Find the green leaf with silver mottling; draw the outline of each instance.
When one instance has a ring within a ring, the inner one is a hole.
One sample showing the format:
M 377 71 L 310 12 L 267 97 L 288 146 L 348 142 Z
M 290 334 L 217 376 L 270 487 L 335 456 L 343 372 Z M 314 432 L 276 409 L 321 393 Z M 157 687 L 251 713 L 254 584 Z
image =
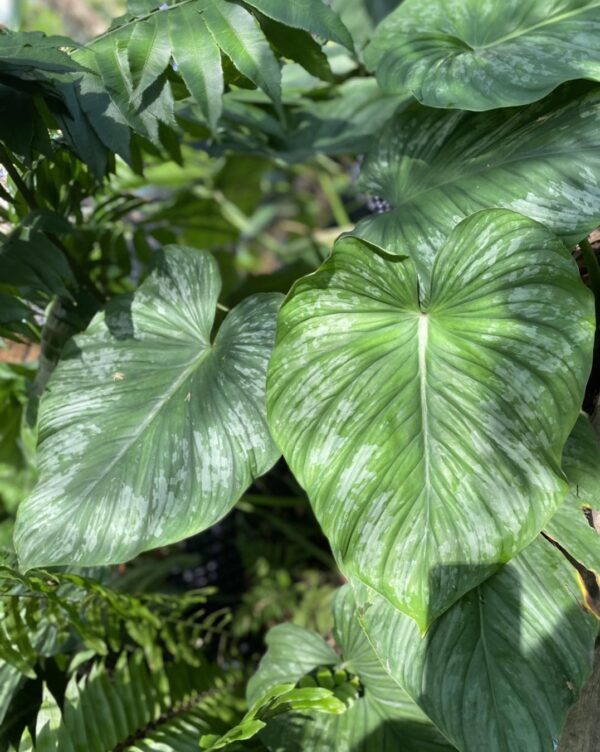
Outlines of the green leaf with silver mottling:
M 600 3 L 596 0 L 504 0 L 500 2 L 482 2 L 478 0 L 406 0 L 379 27 L 366 53 L 367 64 L 376 71 L 379 82 L 387 91 L 409 91 L 419 100 L 428 106 L 480 111 L 531 103 L 544 97 L 561 83 L 582 78 L 600 80 Z
M 274 337 L 275 319 L 281 296 L 272 294 L 250 296 L 228 314 L 214 339 L 211 334 L 221 282 L 216 261 L 206 252 L 172 245 L 164 250 L 153 273 L 132 296 L 117 297 L 66 350 L 41 400 L 39 430 L 39 484 L 19 509 L 15 533 L 16 547 L 22 567 L 68 564 L 93 565 L 127 561 L 144 550 L 172 543 L 211 526 L 228 512 L 255 477 L 271 468 L 278 456 L 265 419 L 265 373 Z
M 597 532 L 588 522 L 583 510 L 600 510 L 600 444 L 587 415 L 581 414 L 566 444 L 563 456 L 562 466 L 570 485 L 570 492 L 548 524 L 544 527 L 544 532 L 555 541 L 586 569 L 600 575 L 600 538 Z
M 558 507 L 568 490 L 560 465 L 563 447 L 577 418 L 591 362 L 594 327 L 593 300 L 565 246 L 548 229 L 511 211 L 491 210 L 468 217 L 451 232 L 435 260 L 427 304 L 421 297 L 414 265 L 407 257 L 389 256 L 355 238 L 341 238 L 329 259 L 316 273 L 297 282 L 280 312 L 276 344 L 268 375 L 269 421 L 275 438 L 299 483 L 305 488 L 344 575 L 364 581 L 425 627 L 462 595 L 474 587 L 533 540 Z
M 362 622 L 371 643 L 387 670 L 461 752 L 517 752 L 554 752 L 568 709 L 592 671 L 594 642 L 599 628 L 596 618 L 585 612 L 573 567 L 549 542 L 540 537 L 496 574 L 465 596 L 433 624 L 424 639 L 413 621 L 392 606 L 388 601 L 360 583 L 354 587 Z
M 347 671 L 358 678 L 364 690 L 343 715 L 336 716 L 312 713 L 274 719 L 259 736 L 271 752 L 331 752 L 426 752 L 451 752 L 452 748 L 418 707 L 385 672 L 359 624 L 353 594 L 348 585 L 337 592 L 334 603 L 335 637 L 341 657 L 318 634 L 291 624 L 280 625 L 271 629 L 267 636 L 268 649 L 255 675 L 248 684 L 248 696 L 251 703 L 273 686 L 285 681 L 296 682 L 319 667 L 331 667 L 334 677 Z
M 483 114 L 451 113 L 431 110 L 417 105 L 400 113 L 383 132 L 377 146 L 365 163 L 362 180 L 363 188 L 386 199 L 393 206 L 390 212 L 364 220 L 357 228 L 358 233 L 392 253 L 411 251 L 423 282 L 427 283 L 433 258 L 452 227 L 465 217 L 481 209 L 503 207 L 528 216 L 551 228 L 568 243 L 574 244 L 600 224 L 600 91 L 582 94 L 578 85 L 561 91 L 542 103 L 523 109 Z

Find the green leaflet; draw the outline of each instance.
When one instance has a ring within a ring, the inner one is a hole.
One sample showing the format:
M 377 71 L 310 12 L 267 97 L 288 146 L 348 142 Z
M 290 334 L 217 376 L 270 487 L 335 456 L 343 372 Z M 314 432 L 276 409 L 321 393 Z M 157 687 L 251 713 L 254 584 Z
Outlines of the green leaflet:
M 65 255 L 44 233 L 44 228 L 34 223 L 28 226 L 24 224 L 17 227 L 4 242 L 0 241 L 0 287 L 18 288 L 23 298 L 38 302 L 47 302 L 55 293 L 70 298 L 69 288 L 76 288 L 76 282 Z
M 432 111 L 417 105 L 400 113 L 383 132 L 376 148 L 366 161 L 362 180 L 363 188 L 388 200 L 393 208 L 391 212 L 365 220 L 357 228 L 358 233 L 392 253 L 411 251 L 422 281 L 426 286 L 433 257 L 450 230 L 463 218 L 481 209 L 496 207 L 511 209 L 530 217 L 551 228 L 569 244 L 573 244 L 593 230 L 600 221 L 600 90 L 581 95 L 581 87 L 568 87 L 541 103 L 508 112 L 477 114 Z
M 168 16 L 164 13 L 155 13 L 147 22 L 135 24 L 128 42 L 127 49 L 129 70 L 136 96 L 140 97 L 163 73 L 168 66 L 171 56 L 171 41 L 169 37 Z
M 583 512 L 584 508 L 600 510 L 600 443 L 586 415 L 580 415 L 565 447 L 562 464 L 571 489 L 566 499 L 549 522 L 544 528 L 544 532 L 561 546 L 585 568 L 600 575 L 600 538 L 594 528 L 590 526 Z
M 20 75 L 27 72 L 70 73 L 84 70 L 67 54 L 66 50 L 78 46 L 72 40 L 58 36 L 47 36 L 41 32 L 12 32 L 3 28 L 0 31 L 0 74 Z
M 133 296 L 117 297 L 68 348 L 51 379 L 40 406 L 39 443 L 40 482 L 30 497 L 20 506 L 14 539 L 22 567 L 62 564 L 94 565 L 126 561 L 144 550 L 171 543 L 209 527 L 226 514 L 255 477 L 269 469 L 279 456 L 267 428 L 265 412 L 265 374 L 274 336 L 275 316 L 281 299 L 277 293 L 248 297 L 228 315 L 213 340 L 211 334 L 221 283 L 217 265 L 209 253 L 172 245 L 165 250 L 156 269 Z
M 306 490 L 343 573 L 371 586 L 425 627 L 454 602 L 531 542 L 559 506 L 567 490 L 560 467 L 561 452 L 577 417 L 591 361 L 594 324 L 593 301 L 565 247 L 549 230 L 511 211 L 480 212 L 460 223 L 449 235 L 433 264 L 429 302 L 420 298 L 415 266 L 406 256 L 389 256 L 355 238 L 342 238 L 318 272 L 297 282 L 282 308 L 268 380 L 269 419 L 273 435 L 298 481 Z
M 322 0 L 294 0 L 294 2 L 283 2 L 279 0 L 248 0 L 248 4 L 254 7 L 271 18 L 289 27 L 301 29 L 315 36 L 336 42 L 353 51 L 353 43 L 351 35 L 336 13 Z
M 230 129 L 226 136 L 235 149 L 263 153 L 275 158 L 281 158 L 294 162 L 310 159 L 316 154 L 361 154 L 368 150 L 372 144 L 374 136 L 405 102 L 401 96 L 384 94 L 372 78 L 352 78 L 337 86 L 330 97 L 314 101 L 307 98 L 300 101 L 297 107 L 291 106 L 286 112 L 286 127 L 262 108 L 247 102 L 240 96 L 233 92 L 225 96 L 225 119 L 245 125 L 246 129 L 240 133 Z M 264 141 L 264 148 L 257 147 L 257 141 Z
M 75 55 L 79 62 L 98 73 L 111 98 L 112 113 L 107 113 L 105 119 L 119 121 L 123 119 L 136 131 L 156 145 L 167 146 L 164 125 L 175 128 L 171 87 L 165 76 L 172 57 L 189 93 L 199 106 L 211 130 L 215 133 L 222 108 L 222 97 L 225 85 L 221 53 L 228 57 L 235 68 L 268 96 L 277 109 L 281 110 L 281 73 L 278 56 L 296 59 L 311 72 L 318 72 L 327 79 L 331 77 L 326 58 L 308 32 L 352 48 L 352 37 L 337 15 L 321 0 L 302 0 L 292 3 L 255 0 L 246 6 L 229 0 L 184 0 L 162 4 L 158 2 L 134 2 L 130 0 L 127 14 L 114 22 L 109 30 Z M 82 107 L 89 116 L 91 107 L 99 108 L 97 100 L 91 99 L 90 104 Z M 289 40 L 284 37 L 287 28 Z
M 293 683 L 282 683 L 271 687 L 268 691 L 253 703 L 250 709 L 238 724 L 221 736 L 213 735 L 206 735 L 201 738 L 201 748 L 211 752 L 225 748 L 235 742 L 244 741 L 252 738 L 267 726 L 271 718 L 291 712 L 298 712 L 303 714 L 313 712 L 331 714 L 343 714 L 346 710 L 346 705 L 342 700 L 337 698 L 332 689 L 321 687 L 298 687 Z
M 423 639 L 414 622 L 364 585 L 356 583 L 355 590 L 362 621 L 369 639 L 389 672 L 461 752 L 555 752 L 567 711 L 591 672 L 598 621 L 583 610 L 574 570 L 563 556 L 547 541 L 537 537 L 525 550 L 479 587 L 465 595 L 434 624 Z
M 213 132 L 221 115 L 224 84 L 220 50 L 209 31 L 203 18 L 192 6 L 183 6 L 178 12 L 169 14 L 169 25 L 173 57 L 179 72 L 192 96 L 200 106 L 201 110 Z
M 271 687 L 285 681 L 296 682 L 319 666 L 339 667 L 357 676 L 363 686 L 363 694 L 340 716 L 312 713 L 279 718 L 270 721 L 260 737 L 271 752 L 391 752 L 451 752 L 452 748 L 423 713 L 385 672 L 360 627 L 351 589 L 346 585 L 337 594 L 334 602 L 335 638 L 342 655 L 337 655 L 322 638 L 314 633 L 291 624 L 280 625 L 272 629 L 267 636 L 268 649 L 255 675 L 248 684 L 248 701 L 253 702 Z
M 225 729 L 237 716 L 236 686 L 241 681 L 236 671 L 230 671 L 226 676 L 203 661 L 197 669 L 182 663 L 169 664 L 165 669 L 150 672 L 140 652 L 131 655 L 121 654 L 115 668 L 109 671 L 103 663 L 96 663 L 89 674 L 78 681 L 75 675 L 69 682 L 62 711 L 51 693 L 45 688 L 43 705 L 37 720 L 36 742 L 33 748 L 38 752 L 101 752 L 118 749 L 128 752 L 198 752 L 200 734 Z M 31 749 L 27 732 L 18 750 L 22 752 Z
M 596 0 L 505 0 L 485 3 L 480 0 L 432 0 L 426 4 L 419 0 L 406 0 L 379 27 L 366 54 L 367 65 L 377 70 L 377 78 L 386 90 L 411 92 L 422 102 L 430 106 L 480 111 L 530 103 L 542 98 L 563 82 L 581 78 L 600 79 L 600 3 Z
M 281 76 L 279 64 L 256 20 L 247 10 L 236 4 L 211 0 L 203 10 L 202 15 L 210 32 L 221 49 L 231 60 L 237 69 L 267 94 L 277 106 L 281 104 Z

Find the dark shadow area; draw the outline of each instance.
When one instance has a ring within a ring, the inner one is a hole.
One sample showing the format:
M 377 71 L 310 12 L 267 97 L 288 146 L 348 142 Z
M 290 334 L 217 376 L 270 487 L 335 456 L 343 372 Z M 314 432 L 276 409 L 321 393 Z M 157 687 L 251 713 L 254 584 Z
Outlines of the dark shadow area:
M 570 561 L 545 538 L 539 537 L 522 554 L 467 594 L 433 623 L 420 644 L 414 642 L 418 629 L 406 630 L 402 615 L 398 620 L 398 640 L 408 634 L 406 657 L 410 668 L 423 662 L 419 706 L 460 749 L 480 749 L 486 752 L 554 752 L 557 748 L 569 707 L 574 704 L 592 669 L 593 651 L 598 629 L 597 622 L 584 605 L 584 595 L 579 587 L 575 567 L 569 577 Z M 391 726 L 400 752 L 426 752 L 430 750 L 452 750 L 455 746 L 435 740 L 435 734 L 417 724 L 384 722 L 363 742 L 352 747 L 352 752 L 366 752 L 375 749 L 386 750 L 383 733 Z M 448 579 L 449 572 L 435 572 L 432 577 L 436 582 Z
M 107 304 L 105 311 L 105 319 L 106 325 L 111 335 L 117 340 L 135 339 L 135 332 L 132 313 L 133 294 L 128 294 L 116 297 Z

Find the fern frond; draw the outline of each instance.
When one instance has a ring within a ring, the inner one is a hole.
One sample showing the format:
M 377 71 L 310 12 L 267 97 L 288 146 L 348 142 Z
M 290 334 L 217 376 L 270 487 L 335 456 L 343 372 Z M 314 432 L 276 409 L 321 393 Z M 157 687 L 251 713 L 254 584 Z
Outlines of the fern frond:
M 134 595 L 116 590 L 96 580 L 71 573 L 53 574 L 40 570 L 33 570 L 24 575 L 8 567 L 0 567 L 0 658 L 28 676 L 35 677 L 34 667 L 40 656 L 51 655 L 73 634 L 85 648 L 100 656 L 118 652 L 128 646 L 141 648 L 152 670 L 160 670 L 163 665 L 163 653 L 192 665 L 198 664 L 198 649 L 207 645 L 215 634 L 222 635 L 230 617 L 227 611 L 207 613 L 205 609 L 208 591 L 198 590 L 179 595 L 151 594 Z
M 75 676 L 69 682 L 62 708 L 46 688 L 32 748 L 38 752 L 193 752 L 198 750 L 200 736 L 209 733 L 222 733 L 239 719 L 243 705 L 239 692 L 243 684 L 241 675 L 237 671 L 224 672 L 204 662 L 195 668 L 183 663 L 171 664 L 158 671 L 150 671 L 142 653 L 138 651 L 130 656 L 122 654 L 112 672 L 103 661 L 95 664 L 88 676 L 78 680 Z M 31 740 L 25 734 L 18 752 L 30 749 Z

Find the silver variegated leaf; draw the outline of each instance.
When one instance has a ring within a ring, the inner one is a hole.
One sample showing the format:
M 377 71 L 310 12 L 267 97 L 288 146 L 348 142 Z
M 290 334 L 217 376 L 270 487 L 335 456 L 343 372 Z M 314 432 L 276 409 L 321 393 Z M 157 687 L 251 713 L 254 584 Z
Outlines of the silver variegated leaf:
M 358 234 L 394 253 L 411 253 L 423 284 L 427 285 L 433 258 L 451 229 L 462 219 L 479 210 L 497 207 L 507 208 L 530 217 L 551 228 L 572 246 L 600 223 L 600 91 L 582 94 L 578 86 L 557 93 L 544 102 L 523 109 L 480 114 L 435 111 L 416 105 L 398 114 L 382 133 L 378 143 L 366 161 L 362 176 L 363 189 L 386 199 L 392 206 L 391 211 L 365 220 L 357 227 Z
M 497 210 L 477 213 L 459 224 L 448 236 L 433 265 L 429 296 L 424 301 L 413 261 L 401 255 L 407 246 L 399 244 L 393 257 L 355 238 L 341 238 L 328 261 L 314 274 L 297 282 L 281 310 L 275 351 L 269 368 L 268 397 L 271 430 L 296 478 L 306 490 L 343 573 L 367 583 L 425 627 L 454 602 L 530 543 L 557 509 L 568 489 L 560 465 L 563 447 L 576 420 L 590 366 L 594 332 L 593 301 L 563 243 L 544 227 L 511 211 Z
M 542 98 L 563 82 L 581 78 L 600 79 L 600 9 L 597 0 L 503 0 L 499 2 L 475 0 L 406 0 L 379 27 L 366 55 L 367 63 L 377 71 L 377 77 L 385 90 L 410 92 L 426 105 L 479 111 L 530 103 Z
M 280 294 L 260 294 L 246 299 L 226 316 L 215 337 L 212 332 L 221 282 L 216 261 L 206 252 L 172 245 L 164 250 L 154 271 L 133 295 L 114 299 L 65 352 L 41 401 L 39 431 L 39 482 L 30 497 L 20 506 L 15 533 L 16 547 L 22 567 L 62 564 L 98 565 L 126 561 L 144 550 L 171 543 L 208 528 L 227 513 L 254 478 L 268 470 L 279 456 L 266 424 L 265 397 L 266 369 L 272 346 Z
M 566 714 L 592 670 L 594 642 L 598 631 L 597 619 L 585 611 L 573 568 L 564 556 L 547 541 L 539 537 L 496 574 L 464 596 L 432 625 L 424 638 L 413 621 L 363 584 L 356 583 L 354 587 L 362 622 L 371 643 L 386 669 L 461 752 L 552 752 L 556 750 Z

